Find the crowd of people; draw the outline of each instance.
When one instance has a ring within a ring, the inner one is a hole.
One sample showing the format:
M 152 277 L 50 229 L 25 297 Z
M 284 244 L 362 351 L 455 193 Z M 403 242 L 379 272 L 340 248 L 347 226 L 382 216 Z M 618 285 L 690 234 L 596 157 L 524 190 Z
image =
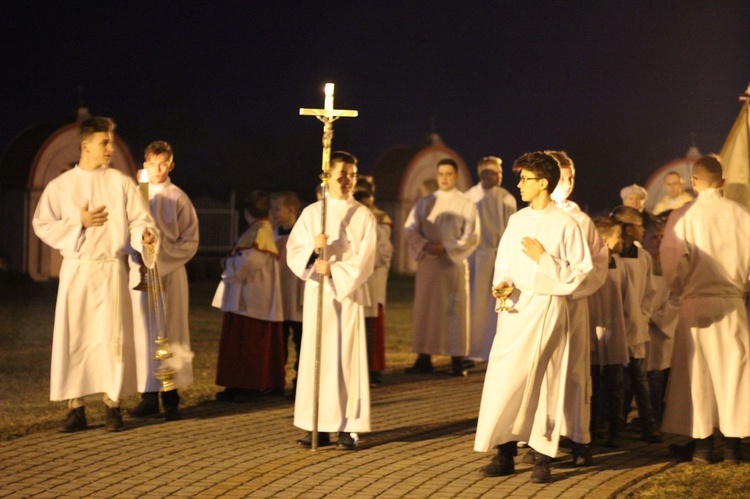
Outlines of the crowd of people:
M 481 471 L 486 477 L 514 474 L 518 446 L 528 446 L 532 482 L 549 482 L 551 461 L 561 446 L 569 447 L 576 467 L 592 465 L 591 439 L 619 448 L 634 398 L 643 439 L 661 443 L 663 430 L 692 438 L 689 444 L 671 447 L 679 459 L 714 463 L 714 431 L 724 435 L 724 462 L 740 462 L 740 439 L 750 435 L 746 410 L 750 405 L 750 337 L 744 298 L 750 275 L 750 215 L 743 206 L 722 197 L 723 167 L 715 155 L 697 159 L 691 176 L 692 196 L 679 173 L 670 171 L 664 178 L 665 195 L 650 214 L 644 211 L 647 190 L 635 184 L 621 189 L 622 205 L 593 220 L 570 200 L 577 174 L 573 160 L 563 151 L 541 151 L 524 154 L 513 163 L 524 208 L 517 210 L 516 198 L 502 186 L 502 160 L 491 155 L 478 162 L 479 183 L 464 193 L 458 190 L 459 166 L 452 158 L 439 159 L 436 168 L 437 190 L 417 200 L 402 229 L 416 266 L 412 348 L 417 357 L 407 374 L 434 373 L 433 356 L 449 356 L 452 376 L 463 377 L 476 362 L 487 362 L 474 450 L 496 453 Z M 212 305 L 224 312 L 216 372 L 219 402 L 284 392 L 290 341 L 295 348 L 294 425 L 307 432 L 297 443 L 304 447 L 332 445 L 331 434 L 337 434 L 337 449 L 356 450 L 358 434 L 370 431 L 370 388 L 381 382 L 385 363 L 384 317 L 393 221 L 375 205 L 375 182 L 357 175 L 357 157 L 341 151 L 332 154 L 319 201 L 303 208 L 295 192 L 251 192 L 242 209 L 248 227 L 222 262 L 223 272 Z M 199 242 L 198 218 L 188 196 L 170 181 L 175 155 L 167 142 L 155 141 L 144 152 L 149 191 L 144 195 L 130 178 L 107 165 L 112 155 L 114 123 L 106 118 L 92 118 L 80 124 L 81 159 L 76 167 L 50 182 L 41 197 L 32 223 L 37 236 L 63 255 L 54 328 L 50 400 L 68 401 L 70 411 L 60 430 L 69 433 L 87 428 L 83 397 L 103 392 L 109 432 L 123 429 L 120 400 L 136 392 L 142 395 L 131 416 L 163 415 L 168 420 L 180 419 L 178 390 L 192 383 L 185 263 L 195 255 Z M 169 388 L 155 375 L 160 316 L 169 332 Z M 160 300 L 134 288 L 146 269 L 157 269 Z

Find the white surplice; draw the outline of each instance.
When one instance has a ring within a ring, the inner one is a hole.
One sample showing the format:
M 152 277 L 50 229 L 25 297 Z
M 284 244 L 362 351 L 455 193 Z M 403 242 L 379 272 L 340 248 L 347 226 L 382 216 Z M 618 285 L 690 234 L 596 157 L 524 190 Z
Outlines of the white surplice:
M 377 224 L 377 237 L 375 267 L 373 273 L 367 281 L 368 292 L 370 296 L 370 304 L 365 309 L 365 317 L 377 317 L 379 314 L 379 305 L 385 306 L 386 302 L 387 280 L 393 252 L 393 246 L 391 240 L 392 223 L 389 217 L 381 210 L 376 209 L 375 213 Z
M 136 384 L 133 338 L 133 320 L 126 265 L 128 242 L 137 252 L 142 250 L 141 240 L 145 228 L 159 236 L 145 202 L 138 191 L 134 180 L 115 169 L 104 166 L 88 172 L 77 166 L 49 182 L 40 199 L 33 218 L 33 230 L 43 242 L 60 251 L 63 257 L 56 305 L 51 364 L 50 399 L 56 401 L 83 397 L 95 393 L 104 393 L 115 402 L 135 392 Z M 104 205 L 109 219 L 101 226 L 82 228 L 80 210 L 87 201 L 90 209 Z
M 331 276 L 323 278 L 323 294 L 320 366 L 320 386 L 318 430 L 325 432 L 366 432 L 370 430 L 370 399 L 368 366 L 364 318 L 364 308 L 369 302 L 365 285 L 374 268 L 376 245 L 376 221 L 369 209 L 349 197 L 345 200 L 331 198 L 327 202 L 326 235 L 329 235 L 325 256 L 331 263 Z M 287 241 L 287 261 L 292 271 L 305 282 L 302 342 L 295 404 L 294 425 L 308 431 L 313 430 L 313 403 L 316 335 L 318 311 L 319 280 L 310 261 L 313 255 L 315 236 L 321 233 L 321 216 L 322 202 L 318 201 L 303 210 Z
M 649 325 L 649 331 L 650 341 L 648 346 L 647 365 L 647 371 L 659 371 L 670 368 L 673 349 L 674 337 L 679 315 L 679 304 L 676 300 L 672 299 L 665 280 L 661 275 L 655 274 L 653 277 L 655 286 L 654 305 Z
M 487 361 L 496 331 L 497 321 L 497 313 L 495 309 L 495 300 L 491 293 L 492 278 L 498 245 L 511 215 L 517 211 L 516 199 L 504 188 L 498 186 L 485 190 L 480 183 L 467 190 L 465 194 L 476 206 L 481 228 L 480 239 L 475 252 L 468 257 L 470 273 L 470 310 L 471 319 L 469 337 L 469 358 L 473 360 Z
M 584 280 L 593 267 L 588 245 L 576 221 L 551 205 L 542 210 L 523 209 L 511 217 L 498 249 L 493 284 L 509 280 L 516 288 L 507 302 L 515 307 L 516 312 L 501 312 L 485 378 L 474 449 L 484 453 L 505 442 L 523 440 L 543 455 L 554 456 L 557 450 L 562 422 L 563 402 L 568 360 L 568 325 L 567 298 Z M 523 253 L 521 240 L 525 237 L 537 238 L 543 245 L 545 252 L 538 264 Z
M 743 298 L 750 274 L 750 214 L 739 204 L 723 198 L 718 190 L 710 189 L 700 193 L 696 200 L 671 213 L 660 248 L 663 275 L 671 291 L 682 298 L 674 346 L 673 361 L 667 391 L 663 430 L 696 438 L 709 438 L 716 427 L 727 437 L 750 437 L 750 336 Z
M 283 310 L 278 255 L 279 255 L 272 226 L 266 218 L 255 220 L 240 237 L 229 255 L 224 259 L 224 271 L 211 305 L 223 311 L 270 322 L 281 322 L 283 318 Z
M 412 348 L 417 353 L 436 355 L 464 356 L 468 354 L 469 302 L 468 256 L 476 249 L 480 234 L 480 224 L 474 203 L 458 190 L 454 189 L 446 192 L 440 190 L 419 199 L 406 220 L 404 234 L 408 244 L 410 254 L 417 262 L 413 319 L 414 326 Z M 441 243 L 446 251 L 440 255 L 429 255 L 423 248 L 427 242 Z
M 592 356 L 592 363 L 602 366 L 607 365 L 627 364 L 629 360 L 628 347 L 626 334 L 627 328 L 625 324 L 623 305 L 627 295 L 627 277 L 625 268 L 619 255 L 611 255 L 611 261 L 606 280 L 600 289 L 588 298 L 590 325 L 590 335 L 595 352 Z
M 638 244 L 634 244 L 630 250 L 630 254 L 637 253 L 636 257 L 625 257 L 626 251 L 621 252 L 620 256 L 626 272 L 628 289 L 623 307 L 625 318 L 627 343 L 630 350 L 630 357 L 637 358 L 645 358 L 647 344 L 650 339 L 649 334 L 649 322 L 653 308 L 653 301 L 656 290 L 653 279 L 653 269 L 652 256 Z
M 136 364 L 138 392 L 159 392 L 163 385 L 152 373 L 161 366 L 175 369 L 174 384 L 177 389 L 192 385 L 193 375 L 188 315 L 189 309 L 189 296 L 187 274 L 184 266 L 196 254 L 199 243 L 199 225 L 195 210 L 187 194 L 168 179 L 160 184 L 149 184 L 149 201 L 151 214 L 162 235 L 160 249 L 156 263 L 162 282 L 163 310 L 165 322 L 164 331 L 172 357 L 162 362 L 154 359 L 157 335 L 156 314 L 149 313 L 148 292 L 132 289 L 141 281 L 140 264 L 133 254 L 130 259 L 130 292 L 133 305 Z

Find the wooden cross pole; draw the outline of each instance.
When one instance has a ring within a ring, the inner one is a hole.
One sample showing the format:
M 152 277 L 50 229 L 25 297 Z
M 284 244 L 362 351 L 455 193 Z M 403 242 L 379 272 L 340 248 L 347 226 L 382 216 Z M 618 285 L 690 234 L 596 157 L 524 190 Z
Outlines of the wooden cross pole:
M 358 110 L 337 110 L 333 108 L 334 83 L 326 83 L 324 92 L 325 96 L 323 109 L 300 108 L 300 115 L 307 116 L 314 116 L 323 123 L 323 138 L 321 186 L 322 207 L 321 214 L 321 234 L 325 234 L 326 228 L 327 196 L 327 184 L 329 177 L 331 146 L 333 135 L 333 122 L 342 117 L 358 117 Z M 315 346 L 314 381 L 313 406 L 313 426 L 311 444 L 311 448 L 314 452 L 318 447 L 318 425 L 320 378 L 320 366 L 322 335 L 322 320 L 325 276 L 319 275 L 319 284 Z M 325 248 L 320 251 L 320 258 L 325 259 Z

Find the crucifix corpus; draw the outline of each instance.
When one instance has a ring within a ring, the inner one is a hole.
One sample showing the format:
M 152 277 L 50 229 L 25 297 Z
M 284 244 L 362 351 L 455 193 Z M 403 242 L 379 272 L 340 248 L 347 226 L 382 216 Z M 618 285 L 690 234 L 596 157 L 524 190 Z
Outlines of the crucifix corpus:
M 326 228 L 327 194 L 327 184 L 329 177 L 331 146 L 333 135 L 333 122 L 342 117 L 358 117 L 358 110 L 338 110 L 333 108 L 334 88 L 334 83 L 326 83 L 324 91 L 324 109 L 300 108 L 300 115 L 307 116 L 314 116 L 323 123 L 322 155 L 321 193 L 322 199 L 321 222 L 321 234 L 325 234 Z M 319 287 L 317 309 L 317 316 L 315 346 L 313 410 L 313 426 L 311 444 L 311 450 L 317 450 L 318 444 L 318 425 L 320 378 L 320 369 L 324 284 L 325 276 L 319 275 Z M 325 249 L 321 249 L 320 258 L 325 259 Z

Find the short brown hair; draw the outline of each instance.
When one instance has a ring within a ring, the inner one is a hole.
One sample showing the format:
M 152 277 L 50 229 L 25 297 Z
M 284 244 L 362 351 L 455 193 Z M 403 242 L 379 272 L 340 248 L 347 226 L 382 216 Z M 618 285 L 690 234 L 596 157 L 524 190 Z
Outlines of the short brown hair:
M 165 141 L 158 140 L 151 143 L 146 147 L 144 154 L 144 158 L 147 159 L 151 155 L 156 155 L 167 154 L 169 158 L 170 163 L 173 161 L 174 157 L 172 148 L 170 144 Z
M 295 213 L 295 215 L 299 215 L 301 208 L 301 203 L 299 197 L 296 192 L 290 191 L 281 191 L 270 194 L 270 201 L 278 201 L 288 207 L 292 208 Z
M 534 152 L 526 153 L 515 160 L 513 170 L 526 170 L 532 172 L 535 177 L 548 180 L 547 192 L 551 193 L 558 184 L 560 176 L 560 166 L 557 160 L 551 155 L 545 152 Z
M 708 155 L 698 159 L 693 166 L 694 171 L 697 167 L 708 174 L 712 183 L 721 183 L 723 178 L 723 167 L 718 157 L 714 155 Z
M 605 217 L 597 217 L 592 220 L 597 230 L 602 237 L 609 237 L 614 233 L 615 227 L 620 226 L 620 223 L 611 218 Z
M 92 117 L 81 122 L 79 126 L 78 135 L 79 143 L 85 141 L 93 134 L 103 132 L 113 132 L 116 126 L 112 119 L 105 117 Z
M 244 202 L 244 210 L 248 212 L 253 217 L 257 219 L 260 218 L 264 218 L 268 217 L 270 206 L 270 200 L 269 196 L 265 191 L 256 190 L 251 192 Z

